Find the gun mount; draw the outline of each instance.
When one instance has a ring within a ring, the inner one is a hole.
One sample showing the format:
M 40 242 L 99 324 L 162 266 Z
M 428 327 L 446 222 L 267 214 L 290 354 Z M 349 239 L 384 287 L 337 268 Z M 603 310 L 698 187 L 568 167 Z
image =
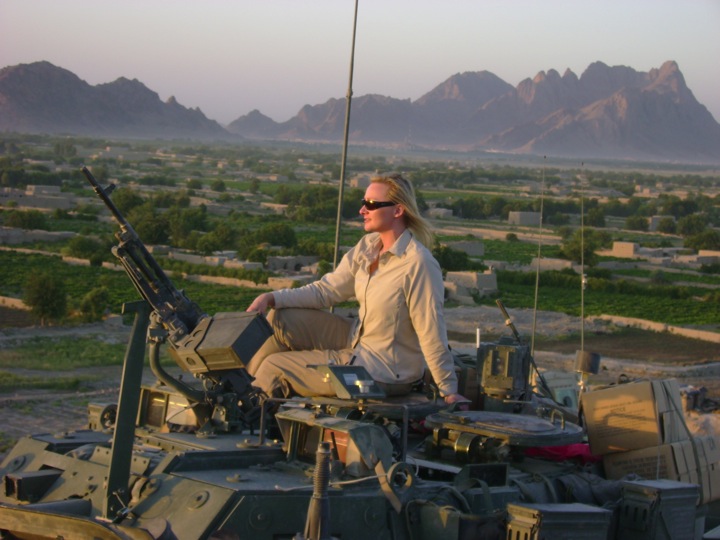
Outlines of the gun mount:
M 128 221 L 110 198 L 114 185 L 103 189 L 86 166 L 82 171 L 95 192 L 111 212 L 121 229 L 115 234 L 119 244 L 111 249 L 137 290 L 152 309 L 150 327 L 148 332 L 150 348 L 150 366 L 158 379 L 184 396 L 195 408 L 202 430 L 233 429 L 239 426 L 250 427 L 259 415 L 259 397 L 245 366 L 273 331 L 262 315 L 243 312 L 218 314 L 210 316 L 204 312 L 180 290 L 176 288 L 144 244 Z M 180 367 L 203 381 L 203 390 L 198 390 L 171 376 L 161 367 L 159 359 L 159 345 L 168 342 L 170 355 Z

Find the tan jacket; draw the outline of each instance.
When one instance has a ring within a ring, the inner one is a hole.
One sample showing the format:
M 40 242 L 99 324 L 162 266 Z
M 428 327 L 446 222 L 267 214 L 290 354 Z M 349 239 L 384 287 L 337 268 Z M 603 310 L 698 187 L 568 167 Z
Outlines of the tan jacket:
M 441 269 L 431 253 L 406 230 L 389 250 L 380 257 L 378 269 L 372 276 L 367 271 L 381 249 L 378 233 L 367 234 L 345 255 L 335 271 L 306 286 L 274 292 L 275 308 L 301 307 L 323 309 L 355 297 L 360 304 L 359 317 L 347 345 L 353 349 L 356 364 L 364 366 L 375 380 L 390 384 L 409 383 L 421 378 L 427 365 L 443 396 L 457 392 L 457 379 L 448 345 L 443 311 L 444 291 Z

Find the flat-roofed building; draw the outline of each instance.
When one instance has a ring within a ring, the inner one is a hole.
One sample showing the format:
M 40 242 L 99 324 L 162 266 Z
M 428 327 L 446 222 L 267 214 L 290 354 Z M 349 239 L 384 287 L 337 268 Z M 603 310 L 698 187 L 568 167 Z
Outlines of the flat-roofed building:
M 527 226 L 540 226 L 541 214 L 538 212 L 510 211 L 508 218 L 508 223 L 512 225 Z

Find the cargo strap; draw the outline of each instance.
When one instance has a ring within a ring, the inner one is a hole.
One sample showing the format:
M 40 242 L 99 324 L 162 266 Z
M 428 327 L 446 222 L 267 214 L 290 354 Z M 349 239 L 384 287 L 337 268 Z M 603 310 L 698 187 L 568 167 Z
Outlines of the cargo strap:
M 415 479 L 414 470 L 405 462 L 394 463 L 386 473 L 382 461 L 378 461 L 375 467 L 375 471 L 377 475 L 381 488 L 384 494 L 397 513 L 401 512 L 403 504 L 412 490 Z

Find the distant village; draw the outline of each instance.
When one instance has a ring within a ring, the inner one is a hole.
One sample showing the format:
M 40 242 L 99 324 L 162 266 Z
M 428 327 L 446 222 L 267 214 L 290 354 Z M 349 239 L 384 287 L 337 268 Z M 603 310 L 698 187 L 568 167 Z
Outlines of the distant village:
M 581 274 L 583 270 L 569 260 L 542 258 L 521 269 L 504 261 L 486 260 L 482 238 L 503 238 L 512 231 L 521 240 L 537 242 L 542 235 L 542 242 L 557 243 L 559 239 L 542 231 L 541 213 L 510 211 L 506 221 L 491 229 L 480 229 L 464 224 L 462 218 L 453 216 L 452 210 L 437 205 L 437 201 L 428 201 L 427 217 L 432 220 L 439 232 L 471 235 L 474 239 L 449 243 L 453 249 L 465 252 L 470 259 L 482 262 L 488 269 L 481 272 L 446 272 L 446 288 L 448 299 L 461 303 L 474 304 L 473 296 L 497 293 L 497 269 L 508 269 L 534 272 L 539 265 L 541 271 L 571 268 Z M 317 278 L 318 256 L 269 256 L 266 264 L 239 260 L 234 251 L 224 251 L 204 256 L 165 246 L 150 246 L 151 251 L 160 256 L 191 263 L 231 268 L 264 269 L 275 274 L 268 281 L 267 287 L 275 289 L 307 283 Z M 671 271 L 679 268 L 697 270 L 700 266 L 720 263 L 720 251 L 706 250 L 690 253 L 688 249 L 680 247 L 648 248 L 637 242 L 615 241 L 611 249 L 599 254 L 613 260 L 599 263 L 602 268 L 655 268 Z M 50 213 L 56 210 L 71 211 L 81 204 L 102 205 L 89 189 L 87 198 L 63 191 L 59 186 L 28 185 L 25 190 L 5 187 L 0 190 L 0 208 L 31 209 Z M 70 232 L 31 231 L 1 227 L 0 232 L 0 245 L 10 246 L 36 241 L 64 241 L 75 234 Z M 237 205 L 232 202 L 222 202 L 211 189 L 194 190 L 190 206 L 204 205 L 209 213 L 224 217 Z M 298 180 L 311 183 L 329 183 L 327 175 L 317 171 L 311 159 L 299 159 L 294 172 Z M 653 198 L 670 191 L 682 199 L 689 193 L 659 182 L 655 188 L 641 187 L 634 195 L 638 197 Z M 259 212 L 283 214 L 288 207 L 249 193 L 242 193 L 244 197 L 255 202 Z M 288 183 L 288 177 L 281 174 L 252 172 L 242 169 L 231 172 L 238 176 L 251 176 L 261 182 Z M 561 198 L 570 196 L 573 190 L 572 177 L 567 182 L 549 186 L 547 197 Z M 584 195 L 604 201 L 625 196 L 613 190 L 591 187 Z M 163 160 L 164 165 L 181 169 L 186 162 L 165 150 L 156 152 L 156 157 Z M 538 197 L 538 185 L 518 182 L 514 196 Z M 351 176 L 346 182 L 350 187 L 365 189 L 371 178 L 370 172 Z M 253 286 L 257 285 L 229 278 L 202 276 L 203 280 Z M 653 216 L 648 219 L 648 232 L 655 232 L 661 220 L 673 216 Z M 137 184 L 131 186 L 138 191 L 151 191 L 159 189 L 178 189 Z M 228 161 L 218 160 L 214 167 L 218 171 L 227 173 Z M 117 156 L 110 146 L 93 157 Z M 49 161 L 33 163 L 53 169 L 57 166 Z M 125 174 L 142 176 L 143 171 L 125 170 Z M 109 221 L 113 218 L 101 211 L 100 219 Z

